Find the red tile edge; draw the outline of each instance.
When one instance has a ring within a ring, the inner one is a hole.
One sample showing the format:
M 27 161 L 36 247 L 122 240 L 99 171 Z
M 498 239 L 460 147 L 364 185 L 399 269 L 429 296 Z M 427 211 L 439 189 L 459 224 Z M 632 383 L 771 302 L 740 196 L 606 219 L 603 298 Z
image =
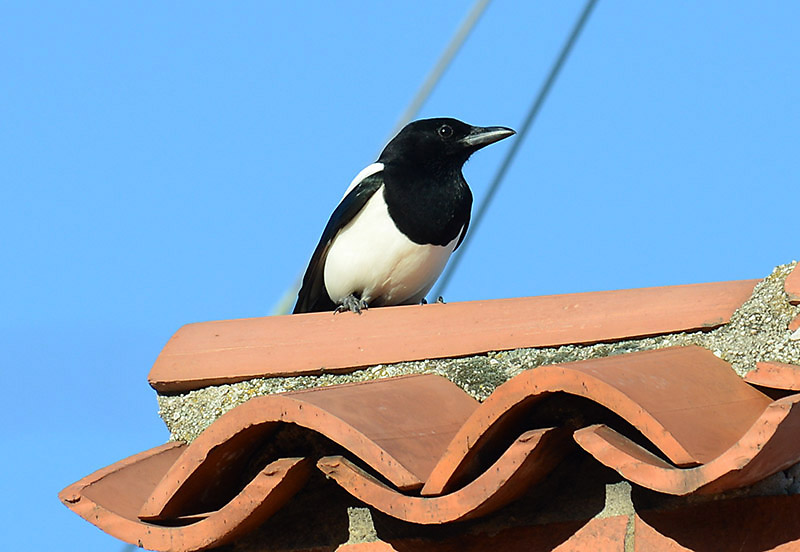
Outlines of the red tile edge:
M 245 458 L 253 444 L 258 444 L 280 423 L 290 423 L 320 434 L 345 448 L 400 489 L 407 490 L 421 487 L 430 470 L 456 430 L 478 404 L 459 388 L 444 378 L 434 375 L 415 375 L 377 380 L 356 385 L 340 385 L 298 392 L 254 398 L 232 409 L 216 420 L 187 447 L 155 487 L 139 514 L 143 519 L 170 519 L 180 515 L 204 493 L 210 481 L 219 481 L 223 467 L 233 459 Z M 420 431 L 415 417 L 407 414 L 412 407 L 421 405 L 418 413 L 426 421 L 430 415 L 438 419 L 437 431 Z M 430 467 L 420 466 L 420 462 L 427 459 Z
M 771 401 L 768 397 L 749 386 L 733 373 L 728 364 L 701 347 L 689 346 L 637 352 L 614 356 L 541 367 L 525 371 L 498 387 L 470 417 L 454 437 L 421 491 L 424 496 L 437 495 L 455 488 L 467 478 L 464 472 L 472 464 L 471 460 L 485 448 L 488 441 L 527 408 L 533 408 L 535 400 L 555 392 L 563 392 L 588 399 L 611 410 L 634 426 L 677 465 L 695 465 L 712 459 L 732 445 L 758 418 Z M 706 423 L 698 425 L 699 418 Z
M 254 378 L 347 371 L 366 366 L 415 360 L 455 357 L 526 347 L 542 347 L 610 341 L 715 327 L 727 322 L 734 311 L 749 298 L 758 280 L 739 281 L 535 297 L 371 309 L 360 316 L 350 313 L 335 316 L 329 313 L 314 313 L 189 324 L 179 329 L 165 346 L 151 370 L 148 378 L 152 387 L 161 392 L 178 392 Z
M 522 434 L 492 466 L 468 485 L 450 494 L 436 497 L 407 496 L 382 483 L 342 456 L 324 457 L 317 462 L 318 468 L 356 498 L 376 509 L 401 520 L 418 524 L 440 524 L 466 520 L 487 514 L 518 498 L 533 484 L 546 476 L 564 456 L 566 439 L 563 432 L 549 428 L 528 431 Z
M 615 470 L 628 480 L 643 487 L 667 494 L 685 495 L 696 492 L 710 494 L 749 485 L 800 462 L 800 450 L 797 445 L 797 436 L 800 432 L 800 393 L 774 401 L 750 429 L 732 447 L 715 459 L 698 467 L 685 469 L 673 467 L 607 426 L 600 424 L 589 426 L 576 431 L 573 436 L 579 445 L 603 464 Z
M 691 505 L 677 510 L 639 512 L 634 520 L 632 537 L 637 551 L 732 550 L 731 540 L 742 552 L 760 552 L 768 549 L 781 552 L 797 552 L 800 548 L 800 495 L 721 500 Z M 112 512 L 106 504 L 95 501 L 87 490 L 94 484 L 123 470 L 130 470 L 128 480 L 146 487 L 163 469 L 186 445 L 170 443 L 120 461 L 116 464 L 100 470 L 65 489 L 60 495 L 63 502 L 77 513 L 113 536 L 140 547 L 157 550 L 185 551 L 202 550 L 224 544 L 254 529 L 264 518 L 241 518 L 241 512 L 259 503 L 261 491 L 245 492 L 236 513 L 228 506 L 204 516 L 197 516 L 198 521 L 184 527 L 163 527 L 131 519 L 131 513 L 137 509 L 129 505 Z M 339 549 L 349 552 L 425 550 L 429 552 L 496 548 L 510 551 L 538 549 L 555 551 L 588 550 L 606 552 L 624 550 L 629 520 L 627 515 L 575 523 L 511 528 L 494 533 L 458 535 L 444 542 L 429 541 L 424 537 L 342 545 Z M 308 465 L 295 459 L 282 459 L 291 470 Z M 106 496 L 114 496 L 121 483 L 112 481 L 106 488 Z M 281 471 L 273 465 L 262 474 L 268 478 Z M 281 493 L 283 502 L 295 493 L 295 487 Z M 155 471 L 139 465 L 156 459 Z M 127 493 L 117 505 L 123 505 L 134 498 Z M 518 480 L 508 483 L 516 491 L 522 486 Z M 139 488 L 136 496 L 144 495 Z M 541 547 L 532 545 L 541 542 Z
M 750 371 L 744 376 L 744 380 L 751 384 L 771 388 L 796 391 L 800 391 L 800 366 L 790 364 L 775 362 L 758 362 L 755 369 Z
M 170 442 L 141 452 L 128 457 L 106 467 L 100 469 L 88 475 L 63 489 L 59 494 L 59 498 L 69 508 L 73 509 L 71 505 L 78 504 L 82 499 L 82 493 L 84 489 L 93 483 L 129 467 L 152 458 L 161 457 L 166 459 L 167 465 L 170 465 L 180 454 L 187 444 L 180 442 Z
M 795 305 L 800 304 L 800 267 L 800 263 L 798 263 L 787 277 L 784 284 L 784 289 L 788 297 L 790 303 Z
M 770 549 L 770 552 L 800 552 L 800 540 L 795 540 L 795 541 L 782 544 Z
M 684 547 L 668 537 L 661 534 L 641 519 L 638 514 L 634 516 L 634 531 L 635 535 L 634 546 L 634 552 L 693 552 L 688 548 Z
M 625 541 L 629 519 L 627 515 L 592 519 L 565 542 L 553 549 L 553 552 L 625 552 Z
M 169 443 L 130 457 L 97 471 L 64 489 L 59 496 L 68 508 L 110 535 L 141 548 L 166 552 L 170 551 L 193 552 L 225 544 L 254 529 L 284 505 L 306 481 L 309 473 L 309 462 L 299 458 L 280 459 L 267 466 L 232 500 L 218 511 L 191 517 L 193 522 L 183 526 L 161 526 L 139 520 L 135 512 L 159 477 L 181 451 L 183 444 Z M 126 492 L 120 493 L 119 488 L 124 488 Z
M 637 513 L 634 520 L 635 548 L 637 552 L 721 551 L 734 550 L 741 552 L 800 552 L 800 495 L 777 496 L 752 497 L 705 502 L 673 510 L 650 510 Z

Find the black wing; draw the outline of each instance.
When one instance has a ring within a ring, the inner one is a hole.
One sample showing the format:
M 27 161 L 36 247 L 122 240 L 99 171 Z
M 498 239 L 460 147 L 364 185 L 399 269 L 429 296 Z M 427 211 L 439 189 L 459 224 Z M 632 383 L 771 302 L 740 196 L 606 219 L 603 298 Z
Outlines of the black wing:
M 473 201 L 473 197 L 470 189 L 465 180 L 463 183 L 466 193 L 467 200 L 465 205 L 465 209 L 462 215 L 464 218 L 464 222 L 459 239 L 454 249 L 455 252 L 464 240 L 470 223 L 471 215 L 471 210 Z
M 464 240 L 470 223 L 471 213 L 471 201 L 470 203 L 470 207 L 467 208 L 465 218 L 464 227 L 463 225 L 459 239 L 453 251 L 457 250 Z
M 353 219 L 366 203 L 383 184 L 382 171 L 365 178 L 348 193 L 333 212 L 324 230 L 307 268 L 293 313 L 333 311 L 337 306 L 328 295 L 324 285 L 324 269 L 325 261 L 331 243 L 336 234 Z

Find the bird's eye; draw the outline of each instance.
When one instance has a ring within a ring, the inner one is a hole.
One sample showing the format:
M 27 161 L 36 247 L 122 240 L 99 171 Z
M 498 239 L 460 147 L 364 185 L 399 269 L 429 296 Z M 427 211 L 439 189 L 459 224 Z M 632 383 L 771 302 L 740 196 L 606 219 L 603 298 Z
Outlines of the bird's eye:
M 446 139 L 446 138 L 450 138 L 453 134 L 453 130 L 450 126 L 445 124 L 440 127 L 439 126 L 438 132 L 439 136 Z

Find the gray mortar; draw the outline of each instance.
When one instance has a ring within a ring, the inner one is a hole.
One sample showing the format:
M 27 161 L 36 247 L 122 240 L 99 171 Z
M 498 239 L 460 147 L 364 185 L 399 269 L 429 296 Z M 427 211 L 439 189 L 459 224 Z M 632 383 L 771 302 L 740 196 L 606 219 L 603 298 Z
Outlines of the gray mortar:
M 349 525 L 349 539 L 345 544 L 351 544 L 377 541 L 378 538 L 371 513 L 368 508 L 356 507 L 348 507 L 347 510 Z
M 548 348 L 530 348 L 496 352 L 461 358 L 427 360 L 372 366 L 346 374 L 325 374 L 314 376 L 259 378 L 228 385 L 213 386 L 176 395 L 158 395 L 159 413 L 169 429 L 173 440 L 191 441 L 222 414 L 254 397 L 289 391 L 376 379 L 409 374 L 431 373 L 444 376 L 475 398 L 481 401 L 490 395 L 496 387 L 525 370 L 541 366 L 675 346 L 696 345 L 704 347 L 731 364 L 736 372 L 742 375 L 754 368 L 757 361 L 776 361 L 800 365 L 800 341 L 793 339 L 788 327 L 789 322 L 800 313 L 800 307 L 789 303 L 783 288 L 785 279 L 797 263 L 778 266 L 767 278 L 756 285 L 752 295 L 732 316 L 730 322 L 712 331 L 668 334 L 654 337 L 588 345 L 570 345 Z

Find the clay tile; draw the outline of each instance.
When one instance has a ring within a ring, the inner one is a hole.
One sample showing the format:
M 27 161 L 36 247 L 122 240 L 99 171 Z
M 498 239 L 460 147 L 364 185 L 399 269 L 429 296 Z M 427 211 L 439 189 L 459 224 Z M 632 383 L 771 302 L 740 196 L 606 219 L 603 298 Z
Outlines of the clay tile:
M 318 433 L 347 449 L 399 488 L 406 490 L 421 487 L 449 441 L 478 403 L 445 378 L 433 375 L 415 375 L 355 384 L 341 385 L 255 398 L 231 410 L 219 418 L 185 449 L 153 491 L 139 514 L 144 519 L 170 519 L 191 513 L 205 502 L 222 505 L 230 496 L 247 461 L 279 423 L 291 423 Z
M 784 289 L 788 297 L 791 304 L 800 304 L 800 268 L 799 270 L 800 263 L 798 263 L 786 279 L 784 285 Z
M 176 392 L 254 378 L 352 370 L 363 366 L 404 361 L 462 356 L 525 347 L 539 347 L 606 341 L 714 327 L 726 323 L 732 314 L 751 294 L 756 280 L 741 281 L 537 297 L 416 306 L 387 307 L 368 310 L 363 315 L 318 313 L 199 323 L 184 326 L 171 338 L 156 361 L 149 375 L 150 385 L 162 392 Z
M 758 362 L 755 369 L 750 371 L 744 377 L 745 381 L 755 385 L 772 388 L 796 391 L 800 391 L 800 366 L 790 364 L 775 362 Z
M 341 444 L 356 454 L 402 490 L 413 487 L 392 477 L 387 457 L 407 469 L 417 480 L 412 486 L 418 488 L 427 478 L 453 436 L 480 404 L 459 387 L 445 378 L 437 375 L 428 374 L 388 378 L 365 383 L 332 386 L 327 388 L 307 390 L 291 394 L 291 398 L 312 404 L 348 424 L 382 449 L 383 460 L 371 461 L 356 448 Z M 337 435 L 324 431 L 325 436 L 337 442 Z
M 634 517 L 634 552 L 651 552 L 655 551 L 662 552 L 694 552 L 688 548 L 682 546 L 672 539 L 661 534 L 645 522 L 636 514 Z M 713 551 L 714 547 L 708 549 Z
M 641 512 L 634 517 L 635 550 L 639 552 L 662 551 L 668 552 L 691 551 L 720 551 L 735 550 L 739 552 L 755 552 L 770 551 L 793 552 L 800 550 L 800 526 L 797 522 L 800 509 L 800 495 L 752 497 L 706 502 L 671 510 L 650 510 Z
M 439 524 L 465 520 L 494 511 L 523 494 L 528 487 L 548 474 L 563 456 L 564 440 L 561 432 L 549 428 L 529 431 L 522 434 L 494 464 L 475 480 L 452 494 L 436 497 L 406 496 L 379 481 L 342 456 L 323 457 L 317 464 L 320 470 L 361 501 L 395 518 L 418 524 Z
M 438 495 L 459 485 L 479 454 L 487 447 L 491 448 L 495 434 L 508 434 L 526 412 L 536 408 L 536 400 L 557 391 L 587 398 L 613 411 L 634 426 L 677 465 L 693 465 L 711 460 L 733 445 L 761 414 L 770 402 L 770 398 L 741 381 L 725 362 L 701 347 L 691 346 L 640 352 L 542 367 L 524 372 L 502 385 L 475 411 L 458 432 L 422 490 L 423 495 Z
M 178 521 L 184 526 L 164 526 L 142 521 L 138 518 L 138 512 L 156 484 L 186 447 L 178 443 L 170 443 L 130 457 L 92 474 L 63 490 L 59 495 L 66 506 L 85 519 L 111 535 L 139 547 L 160 551 L 179 551 L 188 552 L 206 549 L 226 543 L 252 530 L 281 507 L 305 482 L 309 474 L 308 463 L 298 458 L 281 459 L 267 466 L 232 500 L 219 510 L 185 517 Z
M 664 493 L 683 495 L 696 492 L 705 493 L 715 493 L 752 484 L 776 472 L 789 467 L 800 461 L 800 449 L 797 445 L 797 436 L 800 431 L 800 393 L 772 402 L 750 428 L 740 436 L 735 443 L 717 457 L 697 467 L 686 469 L 676 468 L 612 429 L 602 424 L 594 425 L 576 431 L 573 436 L 580 446 L 605 465 L 615 470 L 628 480 L 644 487 Z
M 577 531 L 564 543 L 553 549 L 553 552 L 567 552 L 571 551 L 580 552 L 623 552 L 627 550 L 625 543 L 627 528 L 629 520 L 627 515 L 620 515 L 611 517 L 593 519 Z

